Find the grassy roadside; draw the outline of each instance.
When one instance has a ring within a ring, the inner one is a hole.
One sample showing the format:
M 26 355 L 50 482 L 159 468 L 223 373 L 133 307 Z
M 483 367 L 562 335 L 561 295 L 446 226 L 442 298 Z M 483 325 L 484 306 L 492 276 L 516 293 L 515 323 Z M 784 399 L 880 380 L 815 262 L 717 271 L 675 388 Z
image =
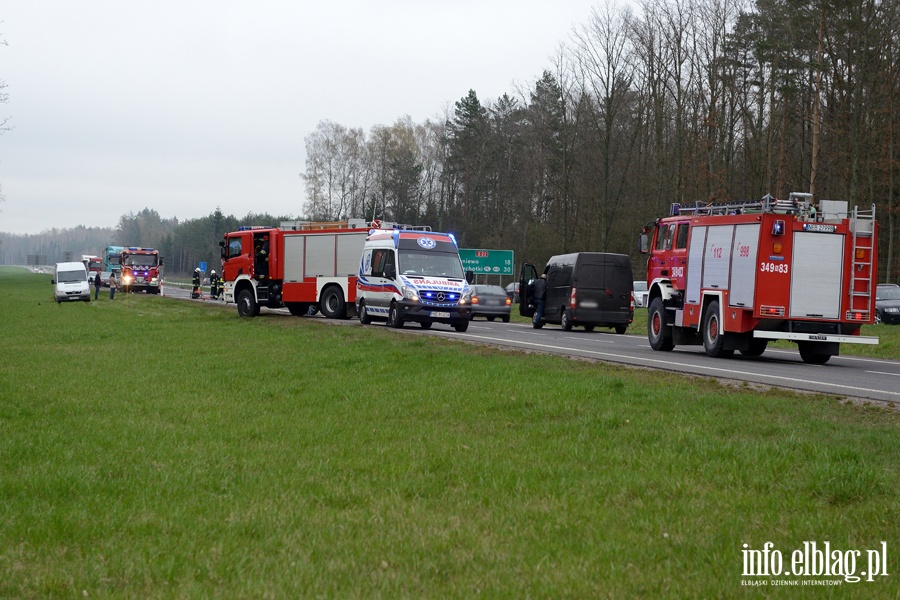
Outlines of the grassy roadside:
M 52 301 L 49 279 L 0 268 L 0 322 L 4 333 L 0 385 L 0 597 L 93 596 L 123 597 L 404 596 L 732 597 L 742 593 L 742 544 L 759 549 L 768 540 L 788 555 L 805 541 L 829 541 L 834 549 L 874 549 L 884 540 L 895 556 L 900 530 L 897 412 L 840 404 L 831 398 L 720 386 L 718 382 L 554 357 L 507 352 L 421 336 L 403 336 L 381 327 L 333 326 L 313 320 L 274 316 L 247 321 L 217 307 L 141 295 L 59 306 Z M 900 589 L 895 573 L 872 582 L 844 583 L 834 595 L 893 599 Z M 796 588 L 800 595 L 822 596 L 824 588 Z

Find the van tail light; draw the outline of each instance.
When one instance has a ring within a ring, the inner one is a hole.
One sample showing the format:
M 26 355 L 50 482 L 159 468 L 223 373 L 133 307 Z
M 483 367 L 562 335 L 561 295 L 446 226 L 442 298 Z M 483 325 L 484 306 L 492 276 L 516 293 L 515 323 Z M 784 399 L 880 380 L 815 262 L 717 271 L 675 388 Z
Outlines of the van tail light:
M 631 293 L 631 297 L 630 308 L 632 312 L 634 311 L 635 307 L 635 296 L 633 290 Z
M 570 308 L 575 309 L 576 307 L 576 289 L 577 288 L 573 287 L 571 292 L 570 303 Z

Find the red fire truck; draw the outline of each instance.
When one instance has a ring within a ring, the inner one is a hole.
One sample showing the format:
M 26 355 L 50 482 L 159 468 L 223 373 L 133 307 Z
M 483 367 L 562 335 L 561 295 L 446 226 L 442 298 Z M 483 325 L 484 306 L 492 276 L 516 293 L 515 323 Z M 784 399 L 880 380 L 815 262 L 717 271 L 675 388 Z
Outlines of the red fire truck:
M 224 298 L 227 303 L 236 302 L 239 315 L 249 317 L 258 315 L 261 306 L 272 308 L 287 307 L 293 316 L 306 315 L 311 307 L 316 307 L 328 318 L 347 318 L 354 309 L 357 276 L 362 252 L 370 225 L 359 219 L 337 222 L 283 222 L 280 228 L 266 227 L 243 227 L 226 234 L 222 243 L 222 275 L 224 282 Z
M 162 277 L 161 269 L 164 264 L 157 250 L 152 248 L 130 247 L 124 247 L 120 255 L 120 265 L 121 269 L 120 280 L 124 292 L 143 291 L 153 294 L 159 294 Z
M 649 290 L 648 339 L 653 350 L 668 351 L 678 345 L 701 344 L 711 357 L 728 357 L 736 350 L 747 356 L 760 356 L 770 340 L 789 340 L 797 343 L 803 362 L 822 365 L 839 352 L 840 343 L 878 344 L 877 337 L 860 336 L 861 326 L 874 323 L 874 304 L 877 273 L 877 227 L 874 204 L 870 210 L 848 209 L 848 202 L 823 200 L 815 208 L 810 194 L 792 193 L 786 201 L 767 196 L 760 201 L 686 206 L 673 204 L 670 216 L 645 226 L 640 237 L 641 253 L 648 253 L 647 276 Z

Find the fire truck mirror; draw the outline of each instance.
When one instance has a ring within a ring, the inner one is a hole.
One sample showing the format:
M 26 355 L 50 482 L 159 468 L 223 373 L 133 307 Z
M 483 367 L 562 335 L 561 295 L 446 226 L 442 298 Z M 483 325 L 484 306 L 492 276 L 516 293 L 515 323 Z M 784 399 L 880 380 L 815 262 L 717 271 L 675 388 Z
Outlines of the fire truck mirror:
M 639 249 L 640 253 L 645 254 L 649 252 L 649 237 L 646 232 L 642 232 L 639 236 Z

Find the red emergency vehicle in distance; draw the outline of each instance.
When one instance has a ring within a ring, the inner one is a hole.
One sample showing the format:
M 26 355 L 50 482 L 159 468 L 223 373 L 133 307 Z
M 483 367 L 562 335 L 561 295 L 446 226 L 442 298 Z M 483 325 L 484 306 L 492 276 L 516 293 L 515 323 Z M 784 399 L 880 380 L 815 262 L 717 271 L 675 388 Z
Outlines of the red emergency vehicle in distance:
M 878 344 L 878 338 L 859 335 L 863 324 L 873 324 L 877 268 L 877 227 L 874 204 L 870 210 L 848 209 L 848 202 L 822 200 L 816 209 L 810 194 L 792 193 L 786 201 L 767 196 L 754 202 L 672 206 L 671 215 L 646 226 L 640 236 L 641 253 L 648 253 L 648 339 L 653 350 L 668 351 L 677 345 L 702 344 L 708 356 L 729 357 L 737 350 L 747 356 L 760 356 L 770 340 L 786 339 L 797 343 L 801 357 L 806 363 L 823 364 L 839 352 L 840 343 Z
M 164 263 L 155 248 L 126 247 L 121 251 L 120 260 L 121 277 L 120 282 L 124 292 L 134 292 L 145 291 L 149 294 L 159 294 L 162 278 L 161 270 Z

